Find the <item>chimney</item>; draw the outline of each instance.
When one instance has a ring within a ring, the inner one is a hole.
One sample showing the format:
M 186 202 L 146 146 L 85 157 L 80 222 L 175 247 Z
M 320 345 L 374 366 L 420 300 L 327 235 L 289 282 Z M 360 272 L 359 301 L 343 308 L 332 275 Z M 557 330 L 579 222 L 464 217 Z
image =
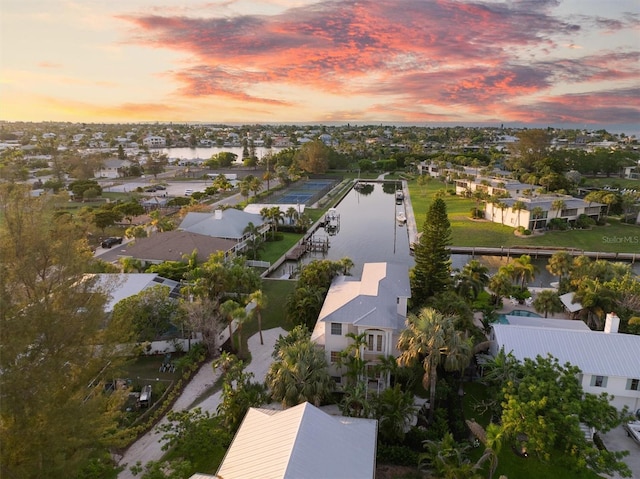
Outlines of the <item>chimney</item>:
M 611 312 L 606 315 L 606 318 L 604 330 L 605 333 L 618 333 L 619 326 L 620 322 L 620 318 L 616 314 L 615 312 Z
M 214 219 L 218 220 L 221 219 L 222 219 L 222 210 L 220 209 L 216 209 L 214 212 Z

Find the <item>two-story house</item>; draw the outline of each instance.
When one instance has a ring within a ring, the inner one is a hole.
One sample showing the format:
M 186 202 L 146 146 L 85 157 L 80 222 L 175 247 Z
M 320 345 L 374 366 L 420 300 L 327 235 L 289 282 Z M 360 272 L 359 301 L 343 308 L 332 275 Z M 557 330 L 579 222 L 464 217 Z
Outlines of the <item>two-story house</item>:
M 324 348 L 331 375 L 339 386 L 344 382 L 345 369 L 338 366 L 340 354 L 354 340 L 346 335 L 352 333 L 356 335 L 365 334 L 366 346 L 361 347 L 360 355 L 367 362 L 368 378 L 381 388 L 389 385 L 389 376 L 375 372 L 375 366 L 379 361 L 380 356 L 399 356 L 396 346 L 400 332 L 404 329 L 407 315 L 407 304 L 410 293 L 408 266 L 396 263 L 365 263 L 361 280 L 348 276 L 338 276 L 333 280 L 313 331 L 311 339 Z
M 632 411 L 640 410 L 640 336 L 618 332 L 619 318 L 613 312 L 607 315 L 604 331 L 592 331 L 581 321 L 566 321 L 554 319 L 528 319 L 527 323 L 512 324 L 508 315 L 509 324 L 493 324 L 491 338 L 490 354 L 495 355 L 503 348 L 506 354 L 511 352 L 520 362 L 527 358 L 534 359 L 539 355 L 545 357 L 549 354 L 558 359 L 561 364 L 569 363 L 581 369 L 579 380 L 585 392 L 599 395 L 602 391 L 614 396 L 611 404 L 621 410 L 625 405 Z M 519 320 L 515 316 L 512 321 Z

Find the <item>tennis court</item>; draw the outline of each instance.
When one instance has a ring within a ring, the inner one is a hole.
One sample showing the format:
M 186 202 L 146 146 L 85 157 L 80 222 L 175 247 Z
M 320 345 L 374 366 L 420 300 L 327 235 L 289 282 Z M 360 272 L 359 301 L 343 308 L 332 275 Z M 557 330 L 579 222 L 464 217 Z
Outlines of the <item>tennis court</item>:
M 316 179 L 297 183 L 292 185 L 280 195 L 273 198 L 268 201 L 274 204 L 302 204 L 309 206 L 316 202 L 331 190 L 337 181 L 332 179 Z

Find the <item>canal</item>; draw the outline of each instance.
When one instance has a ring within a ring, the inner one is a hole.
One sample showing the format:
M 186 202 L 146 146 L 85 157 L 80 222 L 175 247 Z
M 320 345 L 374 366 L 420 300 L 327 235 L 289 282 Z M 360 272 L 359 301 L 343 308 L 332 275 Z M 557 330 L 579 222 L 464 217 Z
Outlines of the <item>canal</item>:
M 294 275 L 297 269 L 315 259 L 328 259 L 336 261 L 346 257 L 350 258 L 355 264 L 350 273 L 355 277 L 360 277 L 364 263 L 371 262 L 398 262 L 413 268 L 414 259 L 410 252 L 407 225 L 397 221 L 397 212 L 404 210 L 404 204 L 396 205 L 395 190 L 401 186 L 398 182 L 368 182 L 358 189 L 351 189 L 335 209 L 339 216 L 339 226 L 335 229 L 320 227 L 313 233 L 313 238 L 321 242 L 328 241 L 329 247 L 326 253 L 320 251 L 307 253 L 298 261 L 287 261 L 273 272 L 270 277 L 275 278 Z M 476 259 L 489 268 L 490 275 L 514 258 L 502 256 L 451 254 L 452 270 L 460 270 L 472 259 Z M 534 280 L 528 285 L 532 287 L 550 287 L 551 282 L 558 280 L 546 270 L 547 258 L 535 258 L 531 260 L 537 269 Z M 416 217 L 418 231 L 423 227 L 424 215 Z M 636 263 L 633 268 L 636 273 L 640 273 L 640 264 Z

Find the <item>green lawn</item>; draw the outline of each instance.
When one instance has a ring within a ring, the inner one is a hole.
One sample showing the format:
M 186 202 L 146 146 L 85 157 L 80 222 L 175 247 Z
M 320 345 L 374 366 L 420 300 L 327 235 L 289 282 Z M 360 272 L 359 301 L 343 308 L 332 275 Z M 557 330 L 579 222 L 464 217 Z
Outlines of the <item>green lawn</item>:
M 278 235 L 282 236 L 283 240 L 273 241 L 267 241 L 263 244 L 264 248 L 260 251 L 259 258 L 262 261 L 267 261 L 272 264 L 280 258 L 303 237 L 300 234 L 285 232 L 279 232 Z M 268 237 L 270 239 L 270 232 Z
M 452 231 L 452 244 L 457 246 L 512 247 L 526 246 L 531 247 L 553 247 L 576 248 L 580 250 L 591 251 L 637 253 L 640 248 L 640 225 L 623 225 L 616 219 L 610 218 L 606 226 L 597 226 L 589 230 L 551 231 L 543 234 L 519 237 L 515 236 L 513 228 L 484 220 L 479 221 L 470 219 L 470 211 L 476 205 L 474 200 L 456 196 L 444 195 Z M 423 186 L 419 186 L 413 181 L 409 183 L 411 200 L 419 231 L 421 229 L 434 193 L 445 188 L 443 183 L 434 180 Z

